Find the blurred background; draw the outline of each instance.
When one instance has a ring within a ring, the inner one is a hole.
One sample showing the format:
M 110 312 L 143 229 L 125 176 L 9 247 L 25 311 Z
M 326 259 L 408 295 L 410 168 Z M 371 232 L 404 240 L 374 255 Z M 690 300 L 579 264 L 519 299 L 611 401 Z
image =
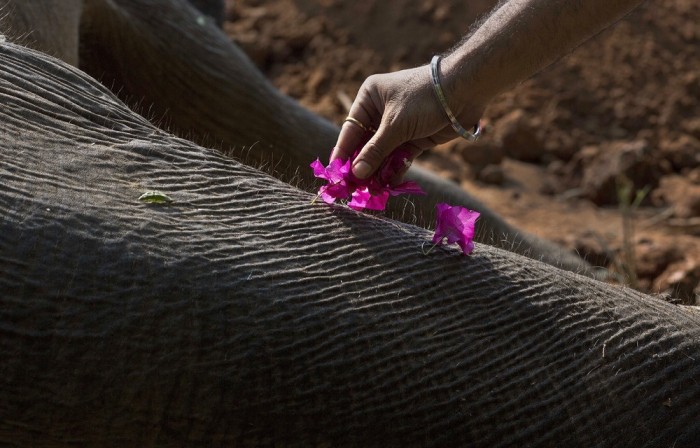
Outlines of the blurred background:
M 477 143 L 456 140 L 422 155 L 418 163 L 456 182 L 521 229 L 555 241 L 611 272 L 611 281 L 688 304 L 700 304 L 700 3 L 695 0 L 659 0 L 645 3 L 626 18 L 547 69 L 496 99 L 484 114 L 485 136 Z M 427 64 L 433 54 L 444 52 L 457 43 L 473 23 L 498 3 L 492 0 L 357 0 L 227 0 L 225 32 L 242 48 L 276 87 L 316 113 L 340 125 L 363 79 L 373 74 Z

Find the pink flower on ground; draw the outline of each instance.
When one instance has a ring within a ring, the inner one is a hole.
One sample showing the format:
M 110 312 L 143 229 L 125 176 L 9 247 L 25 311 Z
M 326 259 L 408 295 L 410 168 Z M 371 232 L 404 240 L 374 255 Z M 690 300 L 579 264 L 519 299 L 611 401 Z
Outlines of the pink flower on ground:
M 436 206 L 436 221 L 435 232 L 432 241 L 435 245 L 441 244 L 445 238 L 448 244 L 457 243 L 461 248 L 465 255 L 471 253 L 474 248 L 473 240 L 475 232 L 475 224 L 480 215 L 479 212 L 473 211 L 460 206 L 451 206 L 445 203 L 438 203 Z

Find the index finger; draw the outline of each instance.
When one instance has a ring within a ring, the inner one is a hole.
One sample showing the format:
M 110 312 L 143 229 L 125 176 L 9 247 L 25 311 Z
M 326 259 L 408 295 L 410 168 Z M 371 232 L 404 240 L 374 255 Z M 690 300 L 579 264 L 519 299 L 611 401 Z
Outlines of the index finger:
M 364 108 L 360 105 L 360 101 L 357 97 L 350 110 L 348 116 L 359 122 L 364 128 L 357 124 L 346 120 L 342 125 L 340 133 L 336 144 L 331 155 L 330 162 L 338 158 L 345 160 L 349 159 L 358 150 L 370 139 L 371 135 L 370 129 L 372 129 L 372 119 Z

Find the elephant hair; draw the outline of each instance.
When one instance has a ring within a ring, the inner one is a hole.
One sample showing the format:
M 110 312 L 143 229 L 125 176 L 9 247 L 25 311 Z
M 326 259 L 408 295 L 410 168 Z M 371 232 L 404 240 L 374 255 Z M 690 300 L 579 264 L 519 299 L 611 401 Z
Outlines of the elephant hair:
M 692 447 L 700 440 L 700 312 L 624 288 L 613 286 L 481 243 L 469 258 L 449 246 L 425 255 L 421 249 L 431 236 L 427 229 L 310 200 L 314 196 L 220 154 L 154 127 L 87 74 L 44 54 L 9 43 L 0 43 L 0 445 L 18 447 L 453 446 Z M 161 190 L 175 201 L 169 205 L 147 205 L 137 199 L 146 190 Z
M 282 167 L 283 177 L 301 176 L 308 184 L 311 177 L 310 163 L 316 158 L 327 159 L 339 133 L 337 126 L 309 111 L 276 89 L 220 28 L 198 21 L 200 14 L 184 0 L 86 0 L 80 27 L 81 39 L 80 67 L 118 93 L 122 99 L 131 104 L 136 103 L 147 109 L 149 116 L 157 117 L 160 126 L 203 145 L 220 147 L 254 165 L 265 164 Z M 595 275 L 588 264 L 575 255 L 555 244 L 517 229 L 457 185 L 418 167 L 412 167 L 406 177 L 418 182 L 429 195 L 412 200 L 413 213 L 421 224 L 433 223 L 436 202 L 446 202 L 478 210 L 481 215 L 477 240 L 501 247 L 577 272 Z M 402 201 L 388 210 L 393 218 L 404 219 Z
M 74 66 L 78 66 L 79 24 L 83 0 L 0 0 L 0 32 L 4 33 L 10 40 L 39 50 L 52 55 Z

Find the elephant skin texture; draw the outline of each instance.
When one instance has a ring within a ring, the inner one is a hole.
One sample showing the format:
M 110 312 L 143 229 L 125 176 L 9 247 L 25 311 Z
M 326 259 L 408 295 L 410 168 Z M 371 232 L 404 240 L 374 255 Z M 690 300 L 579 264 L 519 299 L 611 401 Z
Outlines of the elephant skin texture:
M 251 164 L 274 166 L 277 176 L 287 180 L 295 178 L 307 183 L 312 180 L 309 164 L 318 157 L 326 161 L 338 135 L 338 127 L 310 112 L 276 89 L 227 35 L 209 21 L 201 20 L 202 15 L 191 3 L 214 16 L 222 3 L 217 0 L 84 0 L 80 22 L 80 68 L 93 76 L 160 127 L 206 146 L 217 147 Z M 418 182 L 428 194 L 414 199 L 393 201 L 388 212 L 391 217 L 424 226 L 433 223 L 436 202 L 446 202 L 478 210 L 481 214 L 476 240 L 500 247 L 576 272 L 594 275 L 588 264 L 575 255 L 550 242 L 518 230 L 457 185 L 414 166 L 406 177 Z
M 0 445 L 22 447 L 337 446 L 529 446 L 692 447 L 700 440 L 700 313 L 625 288 L 612 286 L 493 247 L 477 243 L 473 256 L 465 257 L 456 248 L 440 248 L 425 256 L 421 247 L 432 237 L 424 228 L 311 201 L 312 195 L 213 151 L 164 132 L 130 110 L 107 89 L 82 72 L 44 54 L 5 42 L 0 45 L 0 390 Z M 147 190 L 160 190 L 175 199 L 171 205 L 143 205 L 137 198 Z
M 83 3 L 83 0 L 0 0 L 0 32 L 11 37 L 14 42 L 20 42 L 24 45 L 31 47 L 52 55 L 74 66 L 78 66 L 79 50 L 79 26 Z

